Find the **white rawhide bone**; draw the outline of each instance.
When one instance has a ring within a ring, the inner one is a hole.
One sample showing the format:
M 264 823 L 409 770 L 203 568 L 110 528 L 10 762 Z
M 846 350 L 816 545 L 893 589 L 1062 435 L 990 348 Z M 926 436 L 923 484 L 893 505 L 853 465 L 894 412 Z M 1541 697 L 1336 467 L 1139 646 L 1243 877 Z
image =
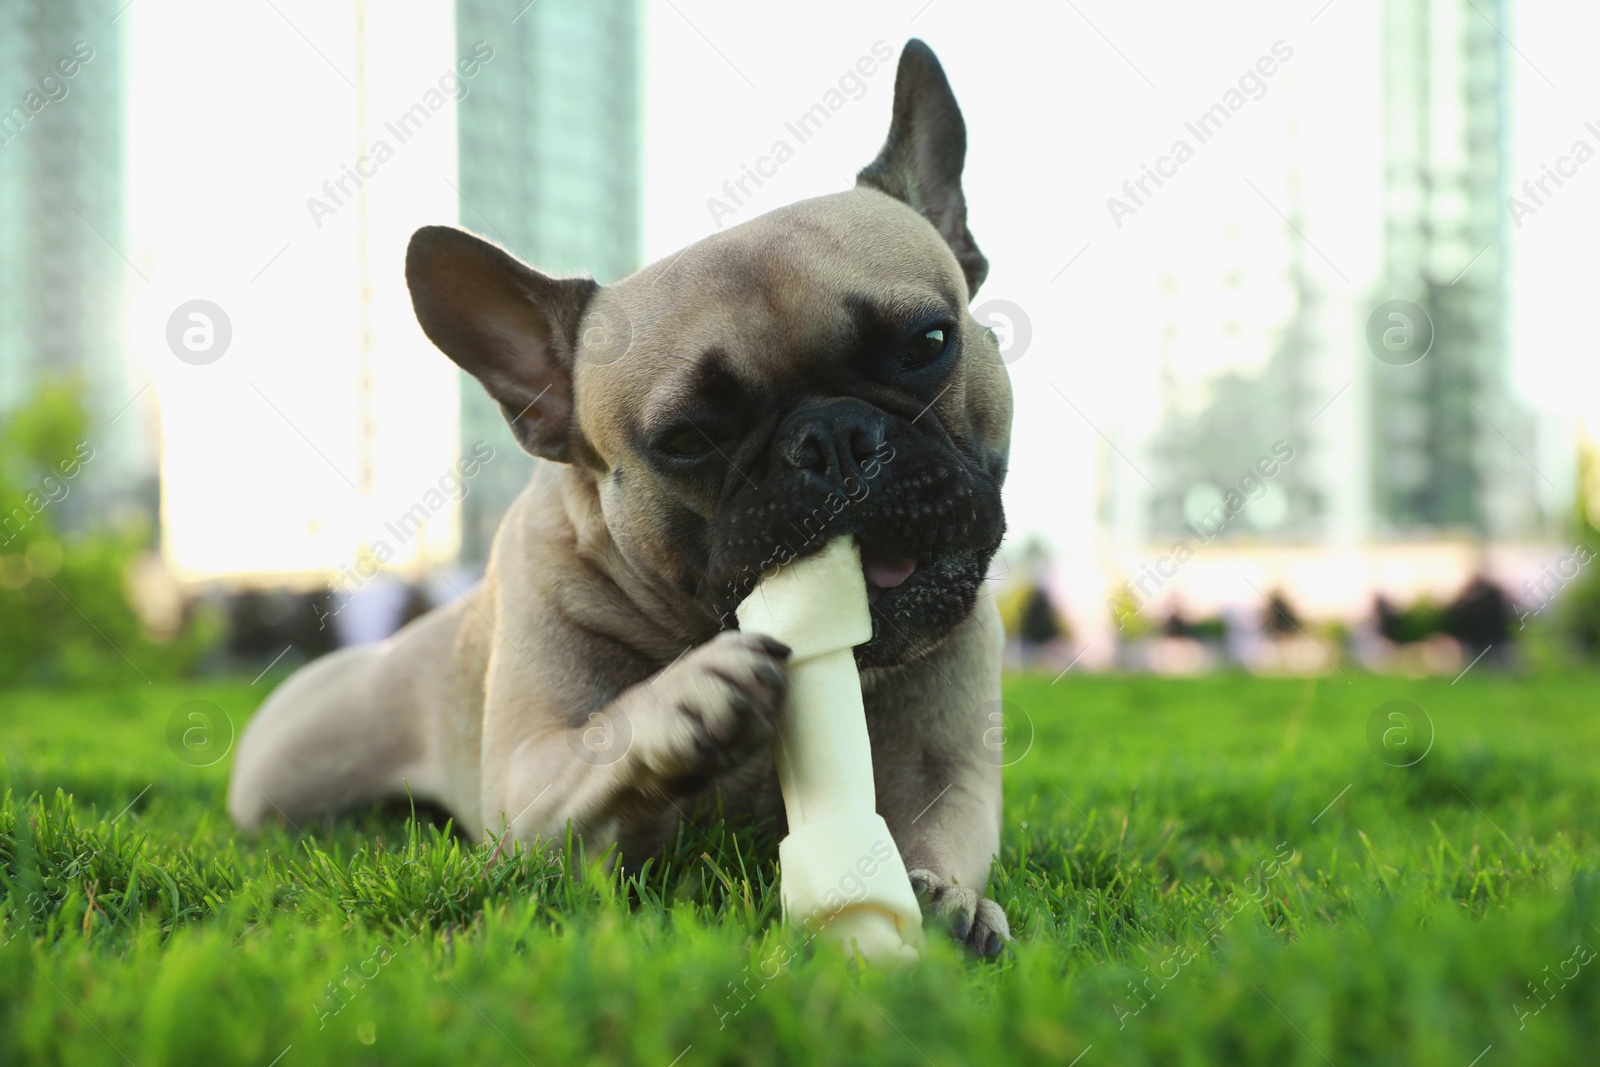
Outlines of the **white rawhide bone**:
M 767 634 L 791 646 L 788 697 L 779 721 L 774 748 L 789 830 L 779 850 L 781 900 L 787 922 L 841 943 L 848 954 L 876 963 L 916 962 L 923 943 L 919 905 L 887 823 L 876 812 L 872 757 L 858 673 L 851 650 L 871 638 L 872 628 L 859 550 L 851 537 L 833 540 L 821 554 L 791 563 L 760 583 L 736 610 L 742 631 Z

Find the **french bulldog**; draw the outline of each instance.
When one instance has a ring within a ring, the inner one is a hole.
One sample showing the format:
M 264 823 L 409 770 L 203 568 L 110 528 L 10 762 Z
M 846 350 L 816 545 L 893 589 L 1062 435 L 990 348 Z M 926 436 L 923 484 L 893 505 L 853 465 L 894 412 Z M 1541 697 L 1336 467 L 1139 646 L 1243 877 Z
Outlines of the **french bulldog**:
M 1007 468 L 1012 395 L 995 336 L 968 313 L 988 266 L 965 222 L 965 125 L 940 63 L 926 44 L 912 39 L 899 59 L 890 129 L 881 151 L 848 191 L 796 203 L 717 233 L 612 285 L 536 272 L 496 245 L 451 227 L 427 226 L 412 236 L 404 269 L 423 332 L 498 401 L 520 446 L 545 461 L 502 519 L 482 583 L 378 644 L 345 649 L 304 666 L 271 695 L 241 736 L 229 791 L 229 812 L 242 828 L 333 813 L 408 794 L 441 805 L 458 823 L 525 843 L 561 841 L 569 825 L 592 855 L 608 847 L 628 866 L 662 852 L 689 810 L 709 801 L 728 817 L 785 823 L 770 741 L 785 696 L 787 647 L 738 630 L 733 610 L 765 574 L 848 534 L 860 544 L 874 636 L 855 650 L 869 723 L 877 801 L 926 909 L 979 955 L 996 955 L 1010 937 L 1005 911 L 983 895 L 1000 836 L 1001 780 L 991 712 L 999 703 L 1002 631 L 994 602 L 979 591 L 1005 531 L 1000 492 Z

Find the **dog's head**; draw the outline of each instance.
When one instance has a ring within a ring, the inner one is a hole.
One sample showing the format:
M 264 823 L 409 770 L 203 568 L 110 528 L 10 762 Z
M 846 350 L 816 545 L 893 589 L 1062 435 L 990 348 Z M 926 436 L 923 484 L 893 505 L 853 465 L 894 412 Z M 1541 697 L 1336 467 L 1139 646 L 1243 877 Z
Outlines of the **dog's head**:
M 934 53 L 914 39 L 899 62 L 891 128 L 883 149 L 852 190 L 791 205 L 714 235 L 611 286 L 543 275 L 487 242 L 449 227 L 427 227 L 413 236 L 405 268 L 419 320 L 428 336 L 498 400 L 521 444 L 534 455 L 569 464 L 592 482 L 617 549 L 632 567 L 683 598 L 706 625 L 733 625 L 733 609 L 766 573 L 850 533 L 862 548 L 875 636 L 856 652 L 862 666 L 894 664 L 929 648 L 969 614 L 1004 529 L 1000 492 L 1007 462 L 1012 397 L 995 339 L 967 310 L 988 268 L 968 229 L 960 180 L 966 148 L 962 117 Z

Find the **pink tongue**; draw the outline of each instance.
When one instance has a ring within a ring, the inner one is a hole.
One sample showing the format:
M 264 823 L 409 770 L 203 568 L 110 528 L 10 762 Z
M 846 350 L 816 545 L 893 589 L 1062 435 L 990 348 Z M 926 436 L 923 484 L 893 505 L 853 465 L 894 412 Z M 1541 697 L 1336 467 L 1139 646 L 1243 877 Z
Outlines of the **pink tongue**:
M 915 571 L 915 561 L 908 558 L 891 558 L 877 557 L 863 559 L 863 568 L 866 580 L 872 586 L 885 589 L 897 587 L 908 579 Z

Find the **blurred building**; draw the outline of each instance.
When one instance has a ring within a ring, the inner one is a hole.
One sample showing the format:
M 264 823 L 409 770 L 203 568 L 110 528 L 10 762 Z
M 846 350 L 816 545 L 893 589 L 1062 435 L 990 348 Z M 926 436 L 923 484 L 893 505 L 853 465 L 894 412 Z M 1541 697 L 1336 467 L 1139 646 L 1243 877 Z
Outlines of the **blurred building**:
M 130 403 L 143 382 L 133 380 L 126 359 L 124 308 L 129 279 L 140 280 L 134 266 L 124 258 L 124 189 L 126 146 L 124 111 L 125 53 L 122 30 L 102 4 L 79 0 L 9 0 L 0 6 L 0 219 L 0 409 L 2 413 L 25 401 L 43 379 L 76 373 L 86 384 L 94 459 L 85 466 L 76 491 L 63 502 L 61 517 L 71 523 L 116 504 L 135 503 L 155 512 L 156 455 L 143 430 L 143 412 Z
M 1317 224 L 1319 202 L 1307 194 L 1303 114 L 1307 106 L 1305 88 L 1288 68 L 1270 98 L 1279 110 L 1260 113 L 1254 134 L 1275 147 L 1276 170 L 1252 172 L 1249 183 L 1215 199 L 1224 209 L 1199 215 L 1185 213 L 1168 224 L 1156 309 L 1160 318 L 1160 413 L 1140 449 L 1147 462 L 1117 470 L 1111 494 L 1123 515 L 1113 525 L 1122 544 L 1169 545 L 1179 538 L 1205 543 L 1244 540 L 1320 542 L 1341 528 L 1340 514 L 1354 507 L 1347 468 L 1352 451 L 1332 420 L 1319 425 L 1319 412 L 1350 376 L 1350 295 L 1302 236 Z M 1249 501 L 1223 523 L 1215 518 L 1231 498 Z M 1292 459 L 1273 463 L 1272 450 L 1281 442 Z M 1271 477 L 1258 477 L 1263 457 L 1275 468 Z
M 504 4 L 487 0 L 457 0 L 457 38 L 463 42 L 484 38 L 494 41 L 498 76 L 459 104 L 459 184 L 461 225 L 504 245 L 531 265 L 553 274 L 588 273 L 604 284 L 629 274 L 639 265 L 642 225 L 642 9 L 637 0 L 607 0 L 583 4 L 532 4 L 507 28 Z M 519 451 L 499 409 L 476 382 L 463 377 L 460 423 L 463 452 L 482 439 L 496 448 L 496 461 L 485 466 L 462 505 L 462 558 L 467 564 L 482 565 L 504 509 L 528 482 L 534 460 Z
M 1511 182 L 1511 70 L 1509 0 L 1386 0 L 1382 11 L 1381 58 L 1385 105 L 1383 287 L 1379 300 L 1408 299 L 1424 308 L 1432 322 L 1432 347 L 1424 359 L 1409 366 L 1376 365 L 1371 402 L 1375 532 L 1384 537 L 1432 531 L 1462 531 L 1497 540 L 1525 537 L 1541 527 L 1535 473 L 1523 456 L 1534 454 L 1534 416 L 1513 393 L 1509 333 L 1511 222 L 1504 206 Z
M 1296 309 L 1278 330 L 1265 365 L 1253 371 L 1228 370 L 1211 384 L 1208 402 L 1195 411 L 1172 411 L 1157 432 L 1152 447 L 1156 484 L 1148 499 L 1150 535 L 1157 540 L 1200 533 L 1219 542 L 1251 537 L 1314 542 L 1327 536 L 1330 517 L 1329 484 L 1308 441 L 1316 435 L 1313 419 L 1328 397 L 1319 372 L 1326 340 L 1315 331 L 1319 303 L 1325 297 L 1294 261 L 1281 279 Z M 1247 501 L 1235 520 L 1216 527 L 1216 507 L 1227 507 L 1230 491 Z M 1265 458 L 1275 473 L 1262 478 L 1257 464 Z M 1284 463 L 1272 450 L 1281 443 L 1290 459 Z
M 1276 440 L 1287 440 L 1296 453 L 1215 539 L 1320 545 L 1464 535 L 1504 542 L 1546 533 L 1534 472 L 1522 456 L 1535 454 L 1535 417 L 1512 389 L 1509 325 L 1511 224 L 1505 208 L 1511 140 L 1510 73 L 1507 0 L 1382 0 L 1374 54 L 1351 64 L 1375 72 L 1381 87 L 1381 228 L 1373 263 L 1330 264 L 1311 239 L 1329 202 L 1305 191 L 1313 170 L 1297 119 L 1264 135 L 1282 141 L 1281 172 L 1250 175 L 1256 193 L 1284 216 L 1207 218 L 1185 222 L 1169 241 L 1171 263 L 1161 278 L 1161 415 L 1139 450 L 1140 470 L 1110 455 L 1109 510 L 1114 540 L 1126 547 L 1162 545 L 1193 535 L 1195 520 L 1213 510 Z M 1432 347 L 1420 361 L 1402 366 L 1378 360 L 1362 330 L 1373 309 L 1390 300 L 1409 300 L 1426 310 L 1433 323 Z M 1313 105 L 1290 78 L 1276 92 L 1288 95 L 1296 115 Z M 1216 368 L 1196 382 L 1195 367 Z

